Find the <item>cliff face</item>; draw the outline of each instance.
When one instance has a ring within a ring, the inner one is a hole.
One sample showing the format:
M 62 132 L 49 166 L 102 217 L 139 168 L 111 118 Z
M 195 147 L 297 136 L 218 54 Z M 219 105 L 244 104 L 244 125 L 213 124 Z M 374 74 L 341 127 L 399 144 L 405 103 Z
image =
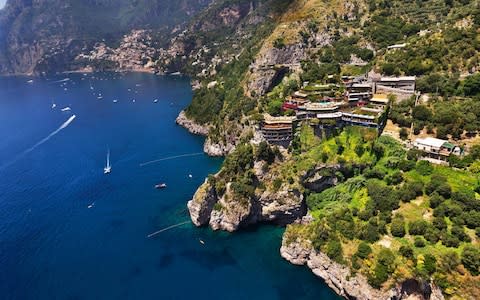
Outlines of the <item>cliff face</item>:
M 198 190 L 192 200 L 188 202 L 188 207 L 193 223 L 198 226 L 210 225 L 215 230 L 235 231 L 248 225 L 265 222 L 281 225 L 286 225 L 292 223 L 306 215 L 307 209 L 302 187 L 306 184 L 313 184 L 314 191 L 320 192 L 337 184 L 336 171 L 343 171 L 340 166 L 321 165 L 307 173 L 303 178 L 303 182 L 295 182 L 291 184 L 284 182 L 277 189 L 271 187 L 277 176 L 265 169 L 265 161 L 257 161 L 253 168 L 256 178 L 263 185 L 269 187 L 265 189 L 257 189 L 252 197 L 240 197 L 233 192 L 231 186 L 233 182 L 229 182 L 223 195 L 218 194 L 214 185 L 208 179 Z
M 231 191 L 231 183 L 227 184 L 225 193 L 221 196 L 218 195 L 214 187 L 207 181 L 199 188 L 191 201 L 187 204 L 193 223 L 197 226 L 209 225 L 213 230 L 223 230 L 232 232 L 248 225 L 263 222 L 269 222 L 281 225 L 285 225 L 290 223 L 306 214 L 306 207 L 303 196 L 298 190 L 290 191 L 285 188 L 280 188 L 276 193 L 268 192 L 264 192 L 248 199 L 240 199 Z
M 314 250 L 309 240 L 300 240 L 290 241 L 284 236 L 280 253 L 283 258 L 295 265 L 307 265 L 315 275 L 323 279 L 327 285 L 335 291 L 339 295 L 347 299 L 370 300 L 370 299 L 387 300 L 412 299 L 425 300 L 443 300 L 444 298 L 439 288 L 432 284 L 423 284 L 414 280 L 408 281 L 391 289 L 379 290 L 374 288 L 369 285 L 366 278 L 360 274 L 351 274 L 350 269 L 333 261 L 325 254 Z M 408 284 L 409 288 L 405 288 Z

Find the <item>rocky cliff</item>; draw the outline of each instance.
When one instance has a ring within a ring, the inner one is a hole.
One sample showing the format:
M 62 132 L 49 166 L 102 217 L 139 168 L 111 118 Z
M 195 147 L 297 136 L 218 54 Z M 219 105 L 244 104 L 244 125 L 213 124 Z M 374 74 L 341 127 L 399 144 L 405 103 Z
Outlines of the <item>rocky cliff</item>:
M 231 232 L 235 231 L 242 227 L 253 224 L 263 222 L 269 222 L 281 225 L 285 225 L 290 223 L 306 214 L 306 207 L 303 196 L 298 190 L 289 190 L 284 187 L 273 193 L 266 191 L 251 198 L 247 199 L 241 199 L 232 192 L 231 183 L 227 184 L 225 193 L 220 197 L 214 188 L 207 180 L 199 189 L 191 201 L 187 204 L 193 223 L 198 226 L 210 225 L 213 230 L 225 230 Z
M 360 274 L 352 274 L 349 268 L 333 261 L 325 254 L 314 250 L 309 240 L 300 240 L 290 241 L 284 235 L 280 252 L 281 256 L 293 264 L 298 265 L 305 265 L 309 267 L 315 275 L 323 279 L 327 285 L 335 291 L 339 295 L 347 299 L 368 300 L 374 299 L 381 300 L 417 299 L 420 300 L 444 300 L 441 290 L 437 286 L 427 283 L 426 284 L 411 280 L 398 285 L 393 288 L 380 290 L 374 288 L 369 285 L 366 278 Z
M 268 168 L 265 161 L 256 161 L 254 165 L 253 170 L 258 186 L 263 186 L 267 188 L 256 188 L 254 193 L 250 197 L 240 196 L 233 191 L 231 187 L 233 182 L 228 182 L 224 193 L 218 193 L 214 182 L 207 180 L 198 190 L 192 200 L 188 202 L 188 207 L 193 223 L 198 226 L 210 225 L 215 230 L 235 231 L 242 227 L 256 223 L 267 222 L 280 225 L 284 225 L 292 223 L 306 215 L 307 209 L 304 194 L 304 186 L 309 185 L 313 191 L 320 192 L 337 184 L 338 180 L 335 173 L 343 169 L 338 165 L 320 165 L 306 174 L 300 182 L 283 182 L 279 187 L 272 187 L 278 176 L 272 171 L 273 167 Z M 219 177 L 220 173 L 214 176 Z

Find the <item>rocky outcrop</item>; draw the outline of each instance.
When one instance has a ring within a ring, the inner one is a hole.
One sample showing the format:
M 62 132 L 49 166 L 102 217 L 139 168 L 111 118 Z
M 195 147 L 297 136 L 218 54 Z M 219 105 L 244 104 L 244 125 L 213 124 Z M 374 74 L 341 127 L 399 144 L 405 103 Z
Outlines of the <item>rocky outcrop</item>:
M 266 191 L 261 194 L 258 200 L 261 208 L 260 215 L 258 219 L 263 222 L 271 222 L 280 225 L 286 225 L 293 222 L 307 213 L 307 207 L 302 193 L 296 189 L 290 189 L 286 186 L 282 186 L 277 192 Z
M 314 250 L 310 241 L 299 239 L 290 242 L 285 234 L 280 251 L 281 256 L 293 264 L 298 265 L 307 265 L 315 275 L 323 279 L 327 285 L 335 291 L 339 295 L 347 299 L 368 300 L 374 299 L 383 300 L 416 299 L 444 300 L 441 290 L 436 286 L 432 284 L 417 284 L 416 288 L 408 289 L 405 288 L 405 283 L 411 284 L 410 280 L 391 289 L 381 290 L 376 289 L 369 285 L 367 280 L 362 274 L 352 274 L 347 266 L 339 264 L 332 260 L 325 254 Z
M 218 201 L 217 208 L 212 212 L 209 224 L 213 230 L 224 230 L 230 232 L 236 231 L 241 227 L 254 222 L 254 220 L 250 217 L 252 212 L 253 204 L 251 199 L 239 199 L 238 196 L 234 196 L 231 187 L 231 182 L 226 187 L 226 192 Z
M 302 177 L 302 184 L 308 189 L 317 193 L 334 186 L 338 183 L 338 179 L 335 174 L 343 169 L 341 165 L 331 165 L 321 164 L 310 170 Z
M 204 147 L 204 152 L 210 156 L 217 157 L 225 156 L 235 149 L 235 144 L 233 143 L 228 143 L 226 144 L 213 142 L 211 138 L 209 137 L 205 140 Z
M 300 62 L 305 59 L 307 54 L 305 49 L 302 44 L 294 44 L 279 48 L 271 48 L 263 51 L 251 66 L 247 88 L 250 94 L 263 95 L 273 87 L 277 81 L 281 80 L 282 74 L 286 73 L 286 71 L 300 68 Z
M 202 226 L 208 224 L 214 206 L 218 200 L 215 188 L 209 184 L 207 179 L 197 190 L 193 197 L 193 199 L 187 203 L 188 210 L 189 210 L 192 222 L 197 226 Z
M 177 118 L 176 119 L 176 123 L 181 126 L 188 130 L 191 133 L 197 135 L 207 136 L 210 129 L 211 128 L 207 125 L 201 125 L 192 120 L 187 117 L 185 111 L 181 111 Z
M 248 198 L 236 194 L 232 191 L 231 182 L 227 184 L 224 194 L 220 196 L 215 194 L 207 181 L 199 189 L 192 200 L 188 203 L 188 207 L 192 220 L 196 226 L 202 226 L 208 224 L 215 230 L 223 230 L 232 232 L 251 224 L 266 222 L 282 225 L 290 224 L 296 220 L 301 218 L 306 214 L 307 210 L 306 204 L 302 193 L 296 189 L 290 189 L 287 185 L 283 185 L 276 191 L 267 190 L 262 192 L 257 192 L 252 197 Z

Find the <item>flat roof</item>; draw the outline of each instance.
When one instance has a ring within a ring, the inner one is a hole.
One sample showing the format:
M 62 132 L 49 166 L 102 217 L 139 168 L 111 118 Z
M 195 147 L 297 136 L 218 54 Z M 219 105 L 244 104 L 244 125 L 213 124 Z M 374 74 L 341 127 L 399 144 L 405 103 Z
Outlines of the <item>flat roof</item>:
M 333 113 L 317 114 L 316 118 L 317 117 L 319 119 L 328 119 L 337 118 L 341 118 L 343 114 L 340 112 L 335 112 L 337 113 Z
M 379 80 L 382 82 L 390 82 L 407 81 L 414 81 L 416 80 L 416 76 L 402 76 L 400 77 L 383 77 Z
M 278 117 L 274 117 L 268 114 L 264 114 L 264 120 L 266 124 L 280 124 L 291 123 L 297 118 L 294 116 L 288 116 Z
M 448 142 L 448 141 L 436 138 L 431 137 L 428 137 L 424 138 L 417 138 L 415 141 L 415 143 L 424 145 L 437 148 L 441 148 L 444 144 Z

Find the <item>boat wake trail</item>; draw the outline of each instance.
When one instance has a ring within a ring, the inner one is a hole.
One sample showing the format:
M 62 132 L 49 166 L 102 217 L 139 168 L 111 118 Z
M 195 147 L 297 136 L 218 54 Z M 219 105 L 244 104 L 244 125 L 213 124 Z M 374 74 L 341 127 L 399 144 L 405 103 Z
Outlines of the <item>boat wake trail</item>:
M 65 82 L 70 81 L 70 78 L 66 78 L 61 80 L 51 82 L 51 84 Z
M 61 131 L 70 125 L 76 117 L 76 115 L 72 115 L 67 121 L 62 124 L 59 128 L 43 139 L 30 148 L 24 151 L 21 155 L 25 155 L 32 151 L 39 146 L 45 143 L 46 142 Z
M 155 232 L 148 235 L 147 234 L 147 238 L 151 238 L 161 233 L 177 227 L 179 227 L 186 224 L 191 223 L 191 221 L 186 221 L 184 222 L 183 222 L 173 225 L 170 226 Z
M 56 130 L 51 133 L 46 137 L 38 142 L 34 145 L 20 154 L 12 161 L 0 167 L 0 170 L 6 167 L 11 165 L 27 154 L 31 152 L 49 140 L 54 136 L 67 127 L 73 122 L 77 115 L 73 115 Z
M 181 155 L 173 156 L 159 159 L 147 162 L 141 163 L 140 166 L 141 167 L 156 163 L 163 161 L 165 161 L 180 158 L 184 157 L 199 156 L 204 154 L 203 152 L 199 152 L 197 153 L 185 154 Z

